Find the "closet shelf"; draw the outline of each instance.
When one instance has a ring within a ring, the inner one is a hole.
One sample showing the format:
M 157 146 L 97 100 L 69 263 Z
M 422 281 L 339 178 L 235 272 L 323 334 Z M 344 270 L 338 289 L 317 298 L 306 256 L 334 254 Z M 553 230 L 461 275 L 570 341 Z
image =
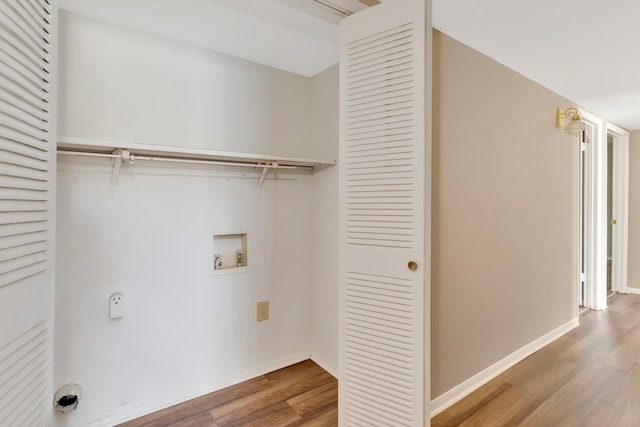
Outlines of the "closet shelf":
M 336 162 L 311 159 L 275 156 L 258 154 L 240 153 L 174 147 L 110 141 L 69 138 L 63 138 L 58 141 L 57 151 L 59 155 L 70 155 L 112 158 L 113 162 L 112 185 L 117 183 L 122 161 L 156 161 L 227 166 L 250 168 L 257 168 L 258 174 L 258 186 L 261 186 L 268 172 L 275 169 L 303 170 L 314 172 L 336 164 Z

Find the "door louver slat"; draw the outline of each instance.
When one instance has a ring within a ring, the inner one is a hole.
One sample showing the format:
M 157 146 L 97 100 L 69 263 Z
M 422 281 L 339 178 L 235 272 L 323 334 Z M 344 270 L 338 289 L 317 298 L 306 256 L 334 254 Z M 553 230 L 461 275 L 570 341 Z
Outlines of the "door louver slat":
M 52 293 L 48 270 L 50 242 L 49 231 L 51 218 L 50 179 L 52 172 L 53 121 L 52 88 L 52 43 L 55 38 L 52 29 L 55 5 L 43 0 L 0 0 L 0 297 L 2 326 L 8 318 L 15 318 L 15 324 L 9 328 L 0 327 L 0 426 L 49 426 L 52 421 L 47 416 L 51 407 L 47 394 L 50 390 L 50 309 Z
M 8 426 L 19 426 L 34 425 L 27 423 L 31 420 L 41 417 L 37 410 L 39 404 L 39 400 L 43 398 L 45 388 L 42 382 L 43 374 L 46 367 L 46 323 L 41 322 L 10 343 L 0 349 L 0 403 L 0 420 Z
M 340 417 L 342 426 L 414 426 L 423 424 L 425 415 L 424 356 L 425 329 L 424 324 L 424 270 L 409 271 L 408 260 L 422 261 L 425 254 L 425 222 L 426 76 L 426 2 L 422 0 L 404 0 L 383 3 L 344 20 L 341 31 L 340 220 L 341 255 L 340 278 Z

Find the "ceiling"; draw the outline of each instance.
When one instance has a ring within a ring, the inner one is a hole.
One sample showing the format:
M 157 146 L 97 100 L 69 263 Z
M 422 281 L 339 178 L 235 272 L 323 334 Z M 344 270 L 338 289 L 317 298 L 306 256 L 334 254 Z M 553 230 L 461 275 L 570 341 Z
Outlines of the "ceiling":
M 434 27 L 552 90 L 572 100 L 585 109 L 630 130 L 640 129 L 640 27 L 637 20 L 640 15 L 640 2 L 631 0 L 585 0 L 575 1 L 542 0 L 532 1 L 494 0 L 433 0 Z
M 628 129 L 640 129 L 640 77 L 637 71 L 640 66 L 640 27 L 636 22 L 640 12 L 640 2 L 628 0 L 591 0 L 571 1 L 546 0 L 530 1 L 496 0 L 433 0 L 433 21 L 436 28 L 550 89 L 572 100 L 584 108 Z M 307 76 L 313 76 L 338 61 L 338 26 L 339 16 L 315 5 L 312 0 L 160 0 L 59 0 L 62 8 L 109 22 L 149 32 Z M 342 8 L 356 12 L 378 0 L 329 0 Z

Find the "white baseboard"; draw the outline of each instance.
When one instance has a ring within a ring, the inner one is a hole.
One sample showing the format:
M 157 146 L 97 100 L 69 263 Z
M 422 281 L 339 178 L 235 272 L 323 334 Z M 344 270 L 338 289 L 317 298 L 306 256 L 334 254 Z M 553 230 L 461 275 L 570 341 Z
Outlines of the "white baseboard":
M 627 289 L 627 293 L 634 294 L 640 294 L 640 288 L 630 287 L 628 285 Z
M 334 363 L 329 362 L 329 360 L 319 353 L 315 351 L 312 351 L 310 357 L 313 361 L 337 379 L 338 377 L 337 372 L 337 368 Z
M 579 325 L 579 320 L 577 317 L 560 326 L 541 337 L 528 344 L 458 385 L 431 401 L 431 416 L 432 418 L 451 406 L 530 355 L 549 344 Z
M 222 389 L 242 382 L 291 365 L 306 360 L 310 359 L 310 352 L 306 351 L 273 361 L 261 366 L 250 369 L 237 377 L 230 380 L 228 379 L 220 384 L 194 388 L 182 391 L 178 391 L 164 398 L 144 403 L 115 414 L 84 424 L 86 426 L 97 426 L 104 427 L 111 426 L 131 420 L 166 408 Z

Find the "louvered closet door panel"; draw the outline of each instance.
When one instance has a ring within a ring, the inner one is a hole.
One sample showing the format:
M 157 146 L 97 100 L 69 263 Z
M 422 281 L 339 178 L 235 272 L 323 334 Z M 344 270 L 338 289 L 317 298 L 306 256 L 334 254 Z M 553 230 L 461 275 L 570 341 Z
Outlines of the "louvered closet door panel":
M 428 218 L 425 207 L 430 164 L 425 160 L 431 145 L 427 125 L 427 76 L 425 72 L 427 23 L 426 19 L 427 3 L 423 0 L 388 0 L 379 5 L 345 19 L 341 25 L 340 196 L 340 406 L 339 410 L 341 426 L 418 426 L 428 422 L 425 412 L 425 386 L 425 304 L 425 277 L 427 273 L 425 235 Z M 416 265 L 415 270 L 408 267 L 412 260 Z
M 53 280 L 49 262 L 53 245 L 50 232 L 54 216 L 53 175 L 55 171 L 54 124 L 54 57 L 53 46 L 56 5 L 46 0 L 0 0 L 0 426 L 51 426 L 51 321 L 53 301 Z

